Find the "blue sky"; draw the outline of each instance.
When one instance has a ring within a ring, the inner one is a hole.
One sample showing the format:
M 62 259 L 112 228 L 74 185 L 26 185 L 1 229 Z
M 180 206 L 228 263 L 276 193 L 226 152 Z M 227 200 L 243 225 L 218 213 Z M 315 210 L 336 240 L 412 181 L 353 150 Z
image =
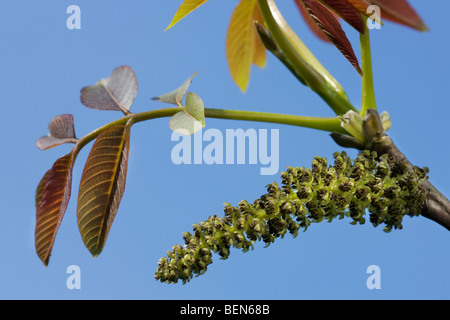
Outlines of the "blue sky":
M 280 171 L 274 176 L 260 175 L 260 165 L 175 165 L 170 158 L 173 145 L 167 118 L 137 124 L 132 128 L 130 158 L 126 190 L 104 251 L 94 260 L 81 241 L 76 221 L 76 203 L 79 179 L 91 144 L 81 152 L 75 164 L 71 200 L 57 236 L 49 266 L 45 269 L 34 250 L 35 207 L 34 196 L 36 184 L 57 158 L 69 152 L 71 146 L 65 145 L 43 152 L 34 147 L 36 139 L 47 133 L 47 126 L 53 115 L 73 113 L 77 136 L 81 137 L 98 127 L 119 117 L 121 113 L 88 109 L 80 104 L 80 89 L 110 75 L 115 67 L 127 64 L 135 70 L 139 84 L 139 92 L 131 111 L 135 113 L 167 106 L 149 99 L 172 90 L 197 71 L 190 89 L 200 96 L 207 107 L 272 112 L 313 116 L 333 116 L 332 111 L 314 94 L 301 85 L 270 55 L 265 69 L 254 68 L 248 90 L 244 95 L 231 80 L 225 57 L 225 35 L 230 16 L 237 1 L 212 0 L 169 31 L 164 32 L 181 1 L 10 1 L 3 4 L 0 14 L 0 88 L 3 110 L 0 203 L 0 243 L 2 254 L 0 265 L 0 299 L 450 299 L 450 278 L 449 231 L 423 217 L 405 218 L 404 229 L 387 234 L 369 224 L 354 227 L 346 220 L 316 224 L 294 239 L 288 235 L 265 249 L 260 242 L 247 254 L 233 249 L 228 260 L 222 261 L 217 255 L 206 273 L 187 284 L 168 285 L 153 280 L 158 260 L 175 244 L 182 243 L 182 233 L 214 213 L 222 216 L 224 201 L 236 205 L 242 199 L 252 201 L 265 193 L 265 185 L 279 180 L 279 173 L 287 166 L 309 166 L 315 155 L 331 158 L 334 151 L 341 151 L 326 133 L 302 128 L 260 123 L 206 119 L 206 129 L 280 129 Z M 430 28 L 429 32 L 421 33 L 390 23 L 372 33 L 376 92 L 379 109 L 389 111 L 393 124 L 389 134 L 414 164 L 429 167 L 431 181 L 446 197 L 450 195 L 448 156 L 448 144 L 450 45 L 448 38 L 450 2 L 437 0 L 432 8 L 424 1 L 410 0 Z M 353 68 L 336 49 L 314 38 L 301 19 L 292 1 L 277 1 L 283 14 L 304 41 L 343 86 L 354 105 L 360 103 L 360 80 Z M 81 7 L 81 30 L 70 30 L 66 28 L 67 7 L 73 4 Z M 81 290 L 69 290 L 66 285 L 69 265 L 78 265 L 81 271 Z M 366 285 L 369 265 L 378 265 L 381 271 L 381 290 L 369 290 Z M 344 25 L 358 53 L 357 35 Z

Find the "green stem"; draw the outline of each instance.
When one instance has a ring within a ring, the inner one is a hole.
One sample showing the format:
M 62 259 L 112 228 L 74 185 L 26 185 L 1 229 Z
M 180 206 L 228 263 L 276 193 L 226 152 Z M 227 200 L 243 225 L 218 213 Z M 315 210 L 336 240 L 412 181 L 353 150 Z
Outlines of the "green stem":
M 283 124 L 304 127 L 331 132 L 345 132 L 340 125 L 339 118 L 326 118 L 299 116 L 271 113 L 254 112 L 250 111 L 229 110 L 205 108 L 205 117 L 212 118 L 235 120 L 251 121 Z M 102 132 L 117 125 L 123 125 L 130 121 L 136 123 L 153 119 L 172 116 L 181 110 L 180 106 L 175 108 L 169 108 L 154 110 L 138 113 L 133 113 L 105 125 L 93 131 L 82 138 L 79 139 L 76 146 L 79 150 L 98 136 Z
M 277 8 L 273 0 L 258 0 L 258 4 L 267 27 L 276 44 L 283 53 L 290 64 L 312 90 L 316 92 L 333 110 L 337 115 L 344 114 L 349 110 L 358 111 L 350 102 L 342 87 L 328 72 L 291 29 Z
M 363 73 L 362 80 L 362 102 L 360 114 L 363 118 L 368 108 L 377 109 L 374 89 L 373 72 L 371 53 L 370 34 L 369 30 L 366 23 L 366 27 L 365 34 L 360 35 L 361 52 L 362 68 Z M 365 22 L 367 22 L 367 18 L 365 18 Z
M 205 116 L 209 118 L 215 118 L 235 120 L 254 121 L 259 122 L 274 123 L 297 126 L 309 128 L 331 132 L 335 131 L 344 132 L 340 124 L 340 119 L 336 117 L 332 118 L 327 118 L 311 117 L 290 115 L 271 113 L 232 110 L 212 109 L 205 109 Z

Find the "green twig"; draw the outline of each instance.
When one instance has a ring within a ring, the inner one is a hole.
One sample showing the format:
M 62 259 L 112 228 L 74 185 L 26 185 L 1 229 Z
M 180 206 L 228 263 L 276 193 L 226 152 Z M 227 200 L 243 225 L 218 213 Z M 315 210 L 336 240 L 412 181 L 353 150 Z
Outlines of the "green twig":
M 369 109 L 376 109 L 376 102 L 374 88 L 373 73 L 371 53 L 370 34 L 366 24 L 366 30 L 365 34 L 360 34 L 361 55 L 363 75 L 362 78 L 362 102 L 360 114 L 363 118 L 368 108 Z M 367 18 L 365 18 L 366 23 L 367 22 Z
M 205 108 L 205 117 L 210 118 L 251 121 L 282 124 L 297 126 L 332 132 L 345 132 L 340 125 L 339 118 L 326 118 L 299 116 L 282 114 L 245 111 Z M 77 145 L 78 151 L 97 137 L 103 131 L 117 125 L 123 125 L 130 121 L 136 123 L 153 119 L 172 116 L 183 109 L 180 107 L 175 107 L 148 111 L 139 113 L 133 113 L 109 123 L 95 130 L 78 140 Z

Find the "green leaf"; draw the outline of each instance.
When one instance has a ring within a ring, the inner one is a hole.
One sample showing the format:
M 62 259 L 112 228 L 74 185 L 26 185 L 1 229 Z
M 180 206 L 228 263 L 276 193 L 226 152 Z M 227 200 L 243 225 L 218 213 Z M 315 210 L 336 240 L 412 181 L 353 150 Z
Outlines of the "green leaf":
M 168 27 L 165 30 L 165 31 L 170 29 L 171 28 L 186 16 L 208 1 L 209 0 L 185 0 L 180 6 Z
M 85 165 L 81 178 L 78 197 L 77 214 L 78 227 L 84 243 L 94 257 L 98 256 L 102 251 L 106 242 L 110 229 L 117 212 L 124 192 L 126 180 L 128 162 L 129 142 L 131 124 L 127 122 L 127 125 L 118 125 L 104 131 L 98 136 L 91 150 Z
M 152 98 L 152 100 L 173 104 L 180 106 L 181 106 L 182 101 L 193 79 L 197 73 L 196 71 L 192 76 L 185 81 L 180 87 L 169 93 L 156 97 Z
M 171 117 L 169 123 L 169 127 L 174 131 L 180 134 L 185 135 L 191 135 L 195 133 L 203 128 L 203 124 L 199 121 L 194 118 L 184 111 L 180 111 Z
M 186 97 L 186 112 L 203 124 L 205 123 L 204 104 L 200 97 L 196 94 L 192 92 L 189 92 Z
M 174 131 L 181 134 L 186 135 L 191 135 L 205 127 L 205 123 L 204 106 L 203 102 L 195 93 L 189 92 L 186 97 L 186 107 L 181 111 L 172 116 L 169 122 L 169 127 Z
M 74 160 L 77 152 L 75 147 L 71 153 L 58 159 L 51 168 L 44 176 L 41 180 L 36 191 L 36 208 L 35 247 L 38 256 L 47 267 L 56 235 L 67 208 L 71 193 L 72 172 Z

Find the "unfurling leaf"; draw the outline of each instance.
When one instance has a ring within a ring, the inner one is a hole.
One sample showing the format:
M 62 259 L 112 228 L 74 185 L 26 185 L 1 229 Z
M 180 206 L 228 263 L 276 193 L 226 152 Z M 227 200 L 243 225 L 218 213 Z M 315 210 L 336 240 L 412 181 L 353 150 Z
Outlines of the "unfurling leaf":
M 127 66 L 120 66 L 115 69 L 109 78 L 102 79 L 93 85 L 82 88 L 81 93 L 81 103 L 87 107 L 94 109 L 122 111 L 124 114 L 128 114 L 131 106 L 137 94 L 138 88 L 138 84 L 135 73 L 131 67 Z
M 169 127 L 174 131 L 180 134 L 187 135 L 191 135 L 200 130 L 205 126 L 204 104 L 200 97 L 198 97 L 194 92 L 189 92 L 186 97 L 186 108 L 172 116 L 169 122 Z
M 379 6 L 381 10 L 381 18 L 413 28 L 420 31 L 424 31 L 428 30 L 428 28 L 420 17 L 413 8 L 409 5 L 408 1 L 404 0 L 371 0 L 372 4 Z
M 390 118 L 390 116 L 387 111 L 383 111 L 380 115 L 381 120 L 383 128 L 385 132 L 389 130 L 391 128 L 392 122 Z
M 156 97 L 152 98 L 152 100 L 173 104 L 180 106 L 181 106 L 182 101 L 192 81 L 192 80 L 197 73 L 196 71 L 192 76 L 185 81 L 180 87 L 169 93 Z
M 352 46 L 335 15 L 326 7 L 320 3 L 310 0 L 301 0 L 302 3 L 307 12 L 332 43 L 338 48 L 348 61 L 352 64 L 359 74 L 363 74 L 357 58 L 353 50 Z
M 250 74 L 250 70 L 253 63 L 259 66 L 264 66 L 265 62 L 265 47 L 261 42 L 254 26 L 254 22 L 262 18 L 258 5 L 256 0 L 241 0 L 233 12 L 227 32 L 226 45 L 226 51 L 229 68 L 233 80 L 242 91 L 246 91 L 249 82 Z M 261 19 L 260 23 L 264 23 Z
M 208 1 L 209 0 L 183 0 L 185 1 L 181 4 L 172 20 L 168 27 L 164 30 L 167 30 L 171 28 L 186 16 L 193 11 Z
M 74 147 L 72 152 L 63 157 L 59 158 L 41 180 L 36 191 L 36 203 L 37 211 L 36 216 L 35 239 L 35 245 L 37 254 L 46 267 L 47 266 L 58 229 L 64 216 L 70 198 L 71 190 L 72 172 L 73 164 L 77 151 Z
M 131 123 L 115 126 L 102 132 L 97 138 L 93 145 L 85 165 L 81 178 L 78 197 L 77 214 L 78 227 L 84 243 L 94 257 L 98 256 L 102 251 L 106 242 L 110 229 L 119 207 L 120 202 L 124 192 L 127 172 L 130 132 Z
M 345 114 L 339 117 L 341 121 L 341 127 L 345 129 L 350 135 L 362 142 L 366 141 L 365 140 L 365 137 L 363 127 L 363 118 L 357 113 L 351 110 L 352 111 L 349 111 Z
M 75 135 L 74 126 L 74 120 L 72 114 L 65 114 L 54 117 L 50 122 L 49 125 L 49 134 L 40 138 L 36 141 L 36 146 L 42 150 L 46 150 L 64 143 L 76 143 L 77 140 Z

